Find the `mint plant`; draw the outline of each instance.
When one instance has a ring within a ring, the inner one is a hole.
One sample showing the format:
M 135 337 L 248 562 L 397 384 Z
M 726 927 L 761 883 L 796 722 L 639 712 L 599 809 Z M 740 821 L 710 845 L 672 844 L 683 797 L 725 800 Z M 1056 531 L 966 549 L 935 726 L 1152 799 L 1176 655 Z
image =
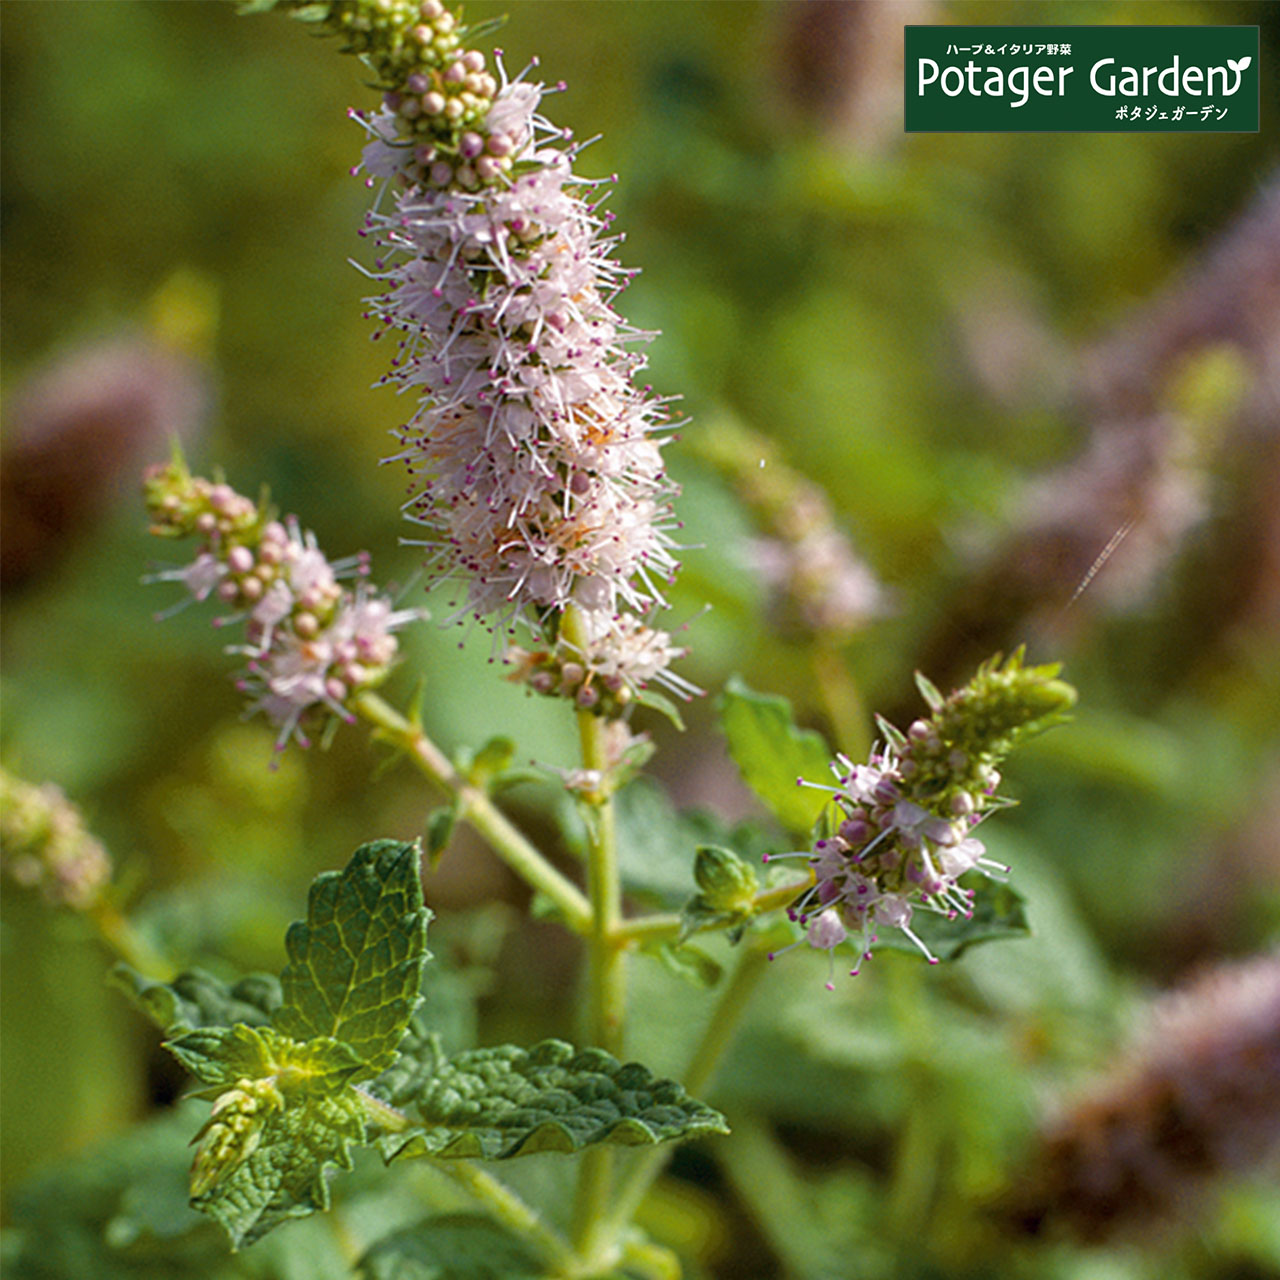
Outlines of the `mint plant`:
M 620 265 L 599 181 L 579 175 L 581 149 L 542 114 L 545 91 L 531 67 L 513 76 L 439 0 L 250 0 L 245 12 L 285 11 L 360 56 L 382 95 L 380 108 L 355 115 L 367 134 L 360 166 L 374 195 L 363 232 L 373 245 L 371 318 L 399 344 L 385 379 L 410 405 L 393 458 L 410 476 L 405 512 L 423 546 L 427 578 L 455 588 L 453 617 L 491 632 L 513 680 L 559 705 L 576 727 L 581 757 L 574 769 L 530 771 L 509 739 L 445 749 L 382 690 L 402 657 L 403 632 L 427 614 L 372 586 L 367 554 L 332 559 L 300 521 L 193 469 L 179 451 L 145 473 L 151 531 L 191 557 L 151 578 L 182 590 L 180 606 L 213 606 L 247 711 L 274 725 L 277 752 L 328 742 L 341 726 L 359 724 L 431 784 L 424 845 L 376 838 L 312 884 L 305 918 L 288 929 L 281 974 L 232 978 L 170 964 L 143 945 L 122 915 L 99 917 L 121 957 L 114 981 L 155 1024 L 203 1103 L 188 1180 L 189 1203 L 251 1257 L 330 1209 L 345 1186 L 391 1185 L 417 1165 L 452 1183 L 463 1210 L 432 1186 L 418 1222 L 394 1227 L 346 1260 L 363 1276 L 674 1277 L 680 1263 L 637 1225 L 637 1213 L 678 1142 L 725 1139 L 734 1120 L 704 1100 L 754 990 L 774 979 L 769 960 L 806 947 L 858 970 L 879 947 L 907 948 L 934 965 L 1028 928 L 1014 872 L 986 853 L 985 822 L 1012 802 L 1000 794 L 1002 761 L 1024 739 L 1064 720 L 1076 697 L 1054 666 L 995 656 L 947 696 L 920 677 L 926 713 L 902 730 L 880 719 L 876 745 L 846 755 L 795 722 L 788 702 L 732 679 L 716 697 L 721 733 L 763 816 L 733 825 L 707 813 L 680 813 L 645 770 L 655 745 L 638 726 L 654 711 L 681 727 L 680 705 L 703 692 L 676 668 L 694 643 L 658 625 L 678 563 L 677 487 L 665 470 L 673 404 L 639 382 L 647 340 L 616 308 L 631 271 Z M 421 877 L 467 826 L 533 891 L 533 910 L 580 941 L 584 968 L 580 1038 L 446 1048 Z M 884 607 L 877 586 L 836 535 L 829 511 L 790 474 L 756 494 L 792 582 L 792 625 L 830 661 L 836 637 Z M 707 1010 L 683 1075 L 672 1080 L 627 1055 L 636 1028 L 660 1018 L 630 987 L 635 961 L 660 962 L 705 991 Z M 553 793 L 560 836 L 581 857 L 581 876 L 561 864 L 502 807 L 505 792 L 532 779 Z M 44 885 L 69 864 L 16 791 L 12 876 Z M 537 1202 L 501 1176 L 509 1161 L 544 1153 L 571 1163 L 574 1185 Z M 805 497 L 813 519 L 792 528 L 786 513 Z

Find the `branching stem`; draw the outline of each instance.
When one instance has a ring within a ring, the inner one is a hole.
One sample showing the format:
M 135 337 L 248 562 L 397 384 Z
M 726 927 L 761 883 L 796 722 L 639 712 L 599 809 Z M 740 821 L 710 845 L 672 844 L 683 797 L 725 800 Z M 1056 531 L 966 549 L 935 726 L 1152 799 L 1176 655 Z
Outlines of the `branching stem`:
M 377 728 L 380 736 L 403 750 L 421 772 L 460 801 L 460 817 L 482 836 L 492 849 L 517 875 L 556 904 L 568 925 L 576 934 L 589 935 L 593 927 L 593 908 L 581 891 L 548 861 L 542 853 L 499 810 L 484 790 L 468 781 L 420 727 L 400 714 L 373 692 L 363 692 L 351 701 L 352 710 Z

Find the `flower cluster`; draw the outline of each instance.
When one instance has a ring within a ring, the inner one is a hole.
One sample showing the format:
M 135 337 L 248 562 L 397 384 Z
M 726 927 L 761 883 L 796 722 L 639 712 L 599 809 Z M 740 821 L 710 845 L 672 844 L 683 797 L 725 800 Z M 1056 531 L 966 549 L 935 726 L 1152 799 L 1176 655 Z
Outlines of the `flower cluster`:
M 280 728 L 277 750 L 293 738 L 306 747 L 308 727 L 352 718 L 345 704 L 356 694 L 382 682 L 397 656 L 395 630 L 423 615 L 421 609 L 394 610 L 389 599 L 360 582 L 350 591 L 339 580 L 368 573 L 366 555 L 331 563 L 294 518 L 275 520 L 263 502 L 255 503 L 224 484 L 193 476 L 177 461 L 148 468 L 144 484 L 153 533 L 171 538 L 197 536 L 201 547 L 188 566 L 155 574 L 153 580 L 179 580 L 194 601 L 214 597 L 229 610 L 215 625 L 245 624 L 246 643 L 228 648 L 248 658 L 239 686 L 251 699 L 250 712 L 261 711 Z
M 39 786 L 23 781 L 0 768 L 0 866 L 15 883 L 40 890 L 47 902 L 80 910 L 90 909 L 98 900 L 111 875 L 111 860 L 100 842 L 86 830 L 81 815 L 57 786 L 50 784 Z
M 634 381 L 645 362 L 633 345 L 652 336 L 628 325 L 612 304 L 630 277 L 611 257 L 616 245 L 592 183 L 572 172 L 578 149 L 539 114 L 544 87 L 492 70 L 439 0 L 335 0 L 305 6 L 310 17 L 343 37 L 374 71 L 385 94 L 380 112 L 361 120 L 370 135 L 362 166 L 381 187 L 366 226 L 380 251 L 372 274 L 385 288 L 370 304 L 373 317 L 400 337 L 400 349 L 384 381 L 413 396 L 417 409 L 397 434 L 412 481 L 405 514 L 425 528 L 431 575 L 465 586 L 463 614 L 528 625 L 539 639 L 553 643 L 568 607 L 590 616 L 594 645 L 616 635 L 620 648 L 613 666 L 634 665 L 639 631 L 657 638 L 648 651 L 667 662 L 680 651 L 646 625 L 650 611 L 664 604 L 660 584 L 674 574 L 672 494 L 654 431 L 667 421 L 666 406 Z M 581 682 L 569 681 L 564 692 L 581 701 Z
M 918 680 L 932 714 L 913 723 L 905 734 L 881 720 L 884 741 L 863 765 L 838 756 L 832 766 L 838 784 L 830 789 L 838 812 L 834 833 L 816 841 L 812 850 L 777 856 L 805 858 L 815 880 L 789 910 L 811 947 L 830 952 L 850 939 L 867 959 L 879 926 L 899 929 L 933 963 L 938 962 L 911 924 L 920 909 L 951 919 L 970 915 L 973 892 L 958 883 L 968 871 L 1003 874 L 1009 869 L 987 857 L 985 847 L 972 831 L 988 814 L 1010 803 L 995 793 L 1001 779 L 997 764 L 1019 740 L 1058 721 L 1074 701 L 1074 690 L 1055 678 L 1057 666 L 1025 667 L 1017 653 L 1002 666 L 997 658 L 984 665 L 968 684 L 944 699 L 925 679 Z
M 699 693 L 698 688 L 669 669 L 671 663 L 687 651 L 674 645 L 666 632 L 653 629 L 634 615 L 582 614 L 582 637 L 580 642 L 561 631 L 552 645 L 531 649 L 513 645 L 507 652 L 505 660 L 516 668 L 509 678 L 541 694 L 570 698 L 579 708 L 592 710 L 610 719 L 618 717 L 653 681 L 683 699 Z
M 784 628 L 845 639 L 887 610 L 884 590 L 838 526 L 824 491 L 783 462 L 772 441 L 729 419 L 722 418 L 700 433 L 694 451 L 724 475 L 762 528 L 763 535 L 749 544 L 747 559 L 774 596 L 773 611 Z
M 1163 1229 L 1195 1208 L 1215 1178 L 1264 1166 L 1280 1151 L 1280 1108 L 1275 1104 L 1280 1073 L 1280 955 L 1273 954 L 1210 971 L 1188 986 L 1164 996 L 1151 1008 L 1146 1033 L 1109 1073 L 1063 1111 L 1041 1136 L 1034 1154 L 1031 1176 L 1022 1182 L 1008 1217 L 1026 1232 L 1064 1229 L 1079 1238 L 1096 1241 L 1124 1234 Z

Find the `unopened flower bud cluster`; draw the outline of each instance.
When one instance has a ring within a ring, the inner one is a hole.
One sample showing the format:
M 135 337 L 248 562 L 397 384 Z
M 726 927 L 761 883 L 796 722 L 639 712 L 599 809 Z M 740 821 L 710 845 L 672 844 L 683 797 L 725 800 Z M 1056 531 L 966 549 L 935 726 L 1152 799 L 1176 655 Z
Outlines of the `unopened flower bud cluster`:
M 235 1087 L 219 1095 L 214 1102 L 209 1118 L 196 1136 L 197 1147 L 190 1174 L 190 1190 L 192 1197 L 201 1195 L 250 1157 L 260 1144 L 267 1118 L 274 1112 L 284 1111 L 285 1101 L 272 1076 L 258 1079 L 245 1078 L 238 1080 Z
M 358 54 L 375 75 L 384 93 L 382 113 L 368 126 L 378 140 L 399 152 L 394 166 L 407 180 L 445 187 L 457 183 L 470 190 L 492 182 L 511 169 L 512 144 L 497 131 L 486 131 L 485 124 L 499 87 L 481 51 L 464 47 L 466 31 L 439 0 L 330 0 L 320 26 L 344 38 L 344 50 Z M 294 0 L 283 7 L 316 11 L 313 0 Z
M 57 786 L 29 784 L 0 768 L 0 867 L 14 883 L 38 890 L 50 904 L 84 910 L 94 905 L 111 876 L 111 862 L 102 844 L 86 830 L 80 813 Z
M 536 693 L 571 699 L 579 708 L 591 710 L 607 718 L 619 717 L 652 680 L 684 699 L 698 692 L 697 688 L 671 671 L 669 664 L 687 651 L 673 644 L 668 633 L 650 627 L 631 614 L 624 614 L 616 619 L 587 614 L 587 637 L 584 645 L 575 644 L 561 633 L 554 645 L 533 650 L 513 645 L 506 654 L 506 661 L 516 667 L 509 679 L 525 684 Z
M 382 682 L 396 658 L 398 645 L 393 632 L 422 615 L 420 610 L 395 611 L 388 598 L 359 583 L 353 592 L 342 585 L 339 579 L 368 573 L 366 555 L 332 563 L 291 516 L 283 522 L 224 483 L 191 476 L 180 463 L 169 463 L 149 468 L 144 483 L 153 532 L 168 537 L 196 536 L 201 547 L 189 565 L 155 575 L 156 580 L 180 580 L 193 600 L 216 599 L 230 611 L 216 621 L 221 626 L 244 622 L 246 643 L 229 649 L 247 656 L 247 667 L 238 685 L 251 699 L 250 711 L 262 711 L 279 727 L 278 750 L 294 737 L 305 747 L 308 728 L 334 717 L 350 719 L 345 703 L 355 694 Z
M 1009 869 L 986 857 L 986 848 L 972 831 L 993 810 L 1008 804 L 995 793 L 1001 779 L 996 765 L 1020 739 L 1057 721 L 1074 700 L 1074 691 L 1055 678 L 1057 667 L 1026 668 L 1017 654 L 1004 665 L 987 663 L 970 683 L 944 700 L 925 682 L 920 682 L 933 708 L 930 717 L 913 722 L 906 735 L 882 722 L 885 740 L 862 765 L 838 755 L 832 766 L 838 784 L 832 790 L 839 824 L 809 852 L 780 856 L 805 858 L 814 875 L 814 884 L 793 904 L 788 914 L 803 927 L 808 945 L 828 952 L 850 940 L 867 959 L 878 927 L 899 928 L 933 964 L 938 961 L 912 927 L 914 914 L 922 910 L 952 919 L 971 916 L 973 891 L 958 883 L 968 871 L 1003 874 Z

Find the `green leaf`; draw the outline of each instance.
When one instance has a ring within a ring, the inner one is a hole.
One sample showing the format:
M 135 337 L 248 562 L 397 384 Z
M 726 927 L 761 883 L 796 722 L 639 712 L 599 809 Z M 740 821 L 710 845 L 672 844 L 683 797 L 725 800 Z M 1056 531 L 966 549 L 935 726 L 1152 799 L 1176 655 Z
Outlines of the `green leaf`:
M 293 1040 L 269 1027 L 259 1028 L 238 1025 L 228 1028 L 201 1028 L 166 1043 L 166 1047 L 196 1077 L 212 1087 L 230 1087 L 244 1080 L 273 1079 L 283 1093 L 310 1097 L 336 1094 L 365 1067 L 364 1060 L 349 1045 L 326 1036 L 303 1042 Z
M 645 949 L 655 955 L 669 971 L 698 987 L 708 989 L 715 986 L 722 976 L 722 966 L 704 951 L 691 945 L 665 942 Z
M 426 847 L 428 863 L 432 870 L 436 868 L 451 839 L 460 815 L 461 801 L 455 798 L 453 803 L 435 808 L 428 816 L 425 827 Z
M 227 1232 L 235 1249 L 253 1242 L 284 1221 L 327 1209 L 330 1202 L 327 1170 L 330 1165 L 351 1169 L 350 1144 L 364 1141 L 365 1110 L 354 1090 L 335 1097 L 320 1097 L 271 1113 L 255 1149 L 210 1189 L 192 1198 L 191 1204 L 216 1220 Z
M 460 772 L 475 786 L 487 790 L 494 779 L 509 768 L 516 752 L 516 746 L 513 740 L 504 736 L 494 736 L 473 754 L 468 750 L 459 751 L 455 764 Z
M 785 698 L 755 693 L 737 677 L 731 677 L 718 701 L 722 729 L 728 741 L 729 750 L 745 782 L 790 833 L 806 836 L 830 797 L 825 792 L 796 785 L 799 778 L 821 782 L 829 778 L 831 754 L 820 733 L 796 727 L 789 704 Z
M 349 1044 L 365 1063 L 362 1077 L 375 1075 L 390 1064 L 418 1000 L 426 949 L 426 929 L 430 914 L 423 905 L 416 845 L 383 839 L 360 846 L 344 871 L 321 874 L 310 888 L 307 921 L 293 923 L 285 938 L 290 962 L 281 974 L 284 1003 L 274 1016 L 276 1028 L 298 1041 L 327 1036 Z
M 138 1009 L 171 1036 L 199 1028 L 229 1026 L 234 1023 L 261 1026 L 268 1024 L 281 1002 L 280 980 L 269 974 L 252 974 L 230 985 L 198 969 L 182 973 L 170 983 L 152 981 L 122 962 L 111 970 L 110 981 L 131 999 Z
M 546 1269 L 525 1243 L 490 1218 L 476 1214 L 456 1213 L 434 1217 L 388 1236 L 372 1247 L 356 1265 L 361 1280 L 538 1280 L 546 1275 Z
M 674 701 L 667 696 L 650 689 L 642 689 L 637 691 L 635 698 L 637 704 L 654 710 L 666 717 L 677 730 L 683 731 L 685 727 L 679 708 Z
M 655 1078 L 648 1069 L 637 1063 L 622 1064 L 601 1049 L 578 1051 L 562 1041 L 547 1040 L 529 1049 L 507 1046 L 467 1051 L 445 1061 L 432 1041 L 423 1048 L 427 1055 L 412 1097 L 393 1094 L 388 1100 L 418 1116 L 424 1127 L 386 1136 L 380 1143 L 386 1158 L 421 1155 L 497 1159 L 548 1151 L 573 1152 L 601 1142 L 629 1145 L 644 1145 L 729 1131 L 722 1115 L 694 1099 L 675 1081 Z
M 234 1247 L 253 1242 L 282 1221 L 329 1207 L 327 1166 L 352 1167 L 348 1145 L 365 1141 L 366 1107 L 349 1082 L 366 1067 L 362 1058 L 348 1045 L 324 1036 L 296 1042 L 273 1028 L 230 1027 L 197 1029 L 168 1043 L 169 1050 L 218 1097 L 201 1132 L 191 1176 L 192 1206 L 208 1214 L 227 1231 Z
M 1025 913 L 1025 899 L 1011 886 L 983 878 L 974 886 L 973 917 L 950 920 L 936 913 L 918 910 L 912 915 L 911 928 L 941 961 L 953 960 L 971 946 L 979 943 L 1027 935 L 1031 932 Z M 919 955 L 919 949 L 898 929 L 884 928 L 878 931 L 879 940 L 875 947 L 909 951 Z
M 916 686 L 931 712 L 936 711 L 944 705 L 945 698 L 933 683 L 922 673 L 918 671 L 913 674 Z
M 658 904 L 673 904 L 684 899 L 692 888 L 692 865 L 695 847 L 703 838 L 696 819 L 678 813 L 661 784 L 650 778 L 640 777 L 616 793 L 614 806 L 619 866 L 625 888 Z

